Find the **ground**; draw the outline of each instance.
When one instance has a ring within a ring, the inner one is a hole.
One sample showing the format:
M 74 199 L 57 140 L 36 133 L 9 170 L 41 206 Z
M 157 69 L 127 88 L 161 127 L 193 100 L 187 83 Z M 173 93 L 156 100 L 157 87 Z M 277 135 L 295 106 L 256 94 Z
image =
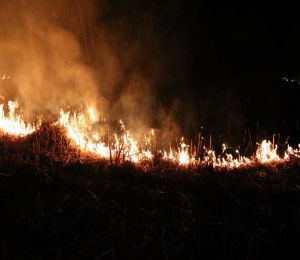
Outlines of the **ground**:
M 151 167 L 146 172 L 129 163 L 117 165 L 106 162 L 92 162 L 82 163 L 77 159 L 65 164 L 42 156 L 42 152 L 35 147 L 32 151 L 39 155 L 38 160 L 21 144 L 16 144 L 1 140 L 0 152 L 0 259 L 172 259 L 176 258 L 189 259 L 209 258 L 214 259 L 288 259 L 297 251 L 300 244 L 300 162 L 295 160 L 283 164 L 258 166 L 246 169 L 216 171 L 210 167 L 196 170 L 158 164 Z M 18 153 L 13 153 L 14 148 L 18 146 Z

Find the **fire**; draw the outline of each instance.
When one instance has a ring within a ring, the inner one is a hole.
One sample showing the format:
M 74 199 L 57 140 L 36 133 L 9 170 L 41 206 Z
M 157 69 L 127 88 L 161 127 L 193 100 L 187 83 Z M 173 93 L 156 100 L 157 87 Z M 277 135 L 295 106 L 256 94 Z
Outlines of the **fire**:
M 184 143 L 183 138 L 182 136 L 182 139 L 179 151 L 179 164 L 182 165 L 188 165 L 190 162 L 190 157 L 188 151 L 188 146 Z
M 36 127 L 29 123 L 25 123 L 25 122 L 21 115 L 17 113 L 18 106 L 18 102 L 9 101 L 8 102 L 7 106 L 4 106 L 4 104 L 0 104 L 0 131 L 6 134 L 22 137 L 30 134 L 36 131 Z M 8 112 L 4 111 L 7 110 Z
M 258 161 L 258 162 L 265 163 L 277 161 L 283 160 L 277 155 L 277 145 L 274 146 L 270 141 L 264 140 L 263 140 L 261 144 L 258 145 L 258 148 L 256 152 L 256 157 Z
M 96 113 L 94 108 L 92 107 L 88 107 L 88 112 L 90 120 L 94 123 L 97 121 Z
M 97 154 L 106 159 L 110 157 L 110 149 L 100 140 L 99 136 L 95 133 L 91 132 L 90 120 L 94 120 L 92 119 L 86 118 L 84 114 L 77 114 L 75 113 L 71 115 L 71 112 L 66 112 L 62 110 L 60 112 L 60 117 L 58 122 L 61 126 L 65 127 L 67 131 L 67 135 L 75 144 L 77 146 L 81 149 L 87 152 L 91 152 L 92 153 Z
M 109 144 L 104 142 L 104 140 L 101 140 L 101 135 L 93 130 L 93 125 L 96 120 L 94 111 L 88 108 L 88 116 L 86 116 L 82 113 L 75 114 L 77 113 L 66 112 L 62 110 L 60 112 L 60 116 L 58 123 L 62 126 L 67 129 L 67 135 L 74 143 L 77 146 L 83 151 L 90 152 L 102 158 L 107 159 L 113 159 L 118 160 L 122 158 L 125 160 L 129 160 L 137 164 L 141 159 L 152 159 L 153 157 L 152 152 L 149 150 L 140 149 L 140 146 L 138 142 L 132 135 L 130 131 L 126 130 L 125 126 L 121 120 L 119 122 L 122 133 L 119 137 L 117 134 L 114 134 L 114 140 Z
M 300 143 L 298 146 L 298 149 L 293 149 L 289 144 L 286 151 L 285 152 L 284 159 L 286 160 L 290 158 L 291 157 L 300 158 Z
M 268 163 L 277 163 L 287 161 L 293 158 L 300 158 L 300 145 L 297 150 L 288 145 L 283 158 L 277 154 L 277 146 L 267 140 L 263 140 L 258 146 L 255 156 L 248 158 L 241 155 L 239 150 L 231 150 L 233 154 L 228 152 L 228 148 L 224 143 L 221 148 L 222 153 L 217 156 L 215 151 L 204 147 L 202 156 L 197 156 L 195 149 L 186 144 L 183 137 L 178 145 L 178 149 L 172 149 L 171 144 L 168 151 L 164 150 L 158 150 L 160 144 L 157 144 L 156 133 L 153 129 L 146 133 L 143 140 L 136 139 L 131 132 L 127 130 L 123 121 L 119 120 L 120 129 L 115 133 L 109 134 L 103 133 L 103 129 L 98 127 L 97 116 L 97 111 L 92 107 L 87 107 L 86 112 L 82 113 L 72 113 L 68 111 L 61 110 L 59 118 L 55 124 L 57 124 L 66 129 L 67 136 L 79 150 L 113 162 L 119 162 L 130 161 L 137 164 L 146 161 L 153 161 L 155 157 L 161 160 L 170 162 L 175 165 L 179 165 L 185 167 L 201 167 L 207 165 L 211 165 L 216 168 L 227 168 L 229 169 Z M 18 102 L 9 101 L 7 105 L 0 104 L 0 132 L 14 136 L 25 136 L 30 134 L 37 130 L 38 125 L 34 125 L 26 122 L 18 108 Z
M 150 134 L 145 136 L 145 143 L 139 143 L 125 127 L 123 121 L 119 121 L 122 134 L 120 135 L 114 134 L 114 140 L 109 145 L 100 139 L 101 134 L 93 132 L 92 125 L 95 121 L 95 111 L 88 107 L 87 112 L 87 117 L 83 114 L 76 114 L 70 115 L 70 112 L 61 111 L 60 115 L 59 124 L 66 128 L 68 137 L 73 140 L 75 144 L 82 150 L 93 153 L 103 158 L 114 158 L 128 160 L 138 164 L 144 160 L 152 160 L 154 156 L 150 148 L 155 137 L 155 131 L 151 129 Z M 199 167 L 203 165 L 212 165 L 216 168 L 227 168 L 231 169 L 246 166 L 250 166 L 259 163 L 263 164 L 281 162 L 289 160 L 291 156 L 300 157 L 300 151 L 289 146 L 286 151 L 284 158 L 280 158 L 277 153 L 277 145 L 273 145 L 270 141 L 264 140 L 258 146 L 255 157 L 248 158 L 241 155 L 239 150 L 235 150 L 234 155 L 226 152 L 228 147 L 224 144 L 222 146 L 222 157 L 216 155 L 215 151 L 211 150 L 207 150 L 203 158 L 197 158 L 189 148 L 182 136 L 177 152 L 170 147 L 169 153 L 165 150 L 161 151 L 163 161 L 168 161 L 178 165 Z

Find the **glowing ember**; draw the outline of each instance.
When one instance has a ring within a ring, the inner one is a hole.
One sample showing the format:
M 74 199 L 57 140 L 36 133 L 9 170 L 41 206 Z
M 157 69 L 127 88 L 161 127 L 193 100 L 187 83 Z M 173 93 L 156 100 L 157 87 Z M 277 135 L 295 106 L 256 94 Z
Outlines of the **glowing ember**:
M 21 115 L 17 113 L 18 103 L 12 101 L 8 101 L 7 109 L 8 111 L 6 114 L 5 109 L 6 111 L 4 104 L 0 104 L 0 131 L 6 134 L 18 136 L 25 136 L 30 134 L 36 131 L 36 127 L 35 127 L 31 124 L 27 123 L 22 119 Z

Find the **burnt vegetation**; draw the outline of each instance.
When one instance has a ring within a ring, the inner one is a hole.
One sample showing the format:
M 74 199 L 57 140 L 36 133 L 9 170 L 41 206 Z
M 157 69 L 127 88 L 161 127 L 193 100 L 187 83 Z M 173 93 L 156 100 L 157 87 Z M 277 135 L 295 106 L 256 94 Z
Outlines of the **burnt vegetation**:
M 245 259 L 286 258 L 292 255 L 299 244 L 300 226 L 299 220 L 300 188 L 299 161 L 295 160 L 277 165 L 261 165 L 249 168 L 230 170 L 214 170 L 211 166 L 198 169 L 189 169 L 168 164 L 156 163 L 147 168 L 137 167 L 129 162 L 120 164 L 114 162 L 100 161 L 81 153 L 69 142 L 61 128 L 44 124 L 38 131 L 26 137 L 17 139 L 4 135 L 0 139 L 0 230 L 0 259 L 140 259 L 163 259 L 176 258 L 197 259 L 206 255 L 212 258 Z

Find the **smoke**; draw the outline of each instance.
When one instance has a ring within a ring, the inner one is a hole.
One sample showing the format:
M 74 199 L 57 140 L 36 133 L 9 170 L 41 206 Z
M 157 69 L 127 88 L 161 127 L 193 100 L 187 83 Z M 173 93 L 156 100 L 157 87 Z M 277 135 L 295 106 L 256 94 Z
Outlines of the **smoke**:
M 172 7 L 164 3 L 157 4 L 156 1 L 149 1 L 137 2 L 127 1 L 126 4 L 115 4 L 106 5 L 106 9 L 98 19 L 98 26 L 96 35 L 94 35 L 95 43 L 93 54 L 95 55 L 91 62 L 96 71 L 97 81 L 101 83 L 101 95 L 105 96 L 108 103 L 110 116 L 115 119 L 120 118 L 124 119 L 129 128 L 134 129 L 138 129 L 142 132 L 147 128 L 152 127 L 166 130 L 168 132 L 171 127 L 174 132 L 178 132 L 174 118 L 172 121 L 174 111 L 171 100 L 168 105 L 164 106 L 164 100 L 167 96 L 171 97 L 175 93 L 167 89 L 177 77 L 178 71 L 176 75 L 172 75 L 174 66 L 175 60 L 180 55 L 171 53 L 178 42 L 175 38 L 179 35 L 168 31 L 170 28 L 174 29 L 174 25 L 168 25 L 169 19 L 174 19 L 170 13 Z M 161 93 L 166 89 L 166 93 Z
M 64 5 L 59 4 L 59 1 L 55 1 L 50 4 L 39 1 L 26 1 L 10 1 L 2 5 L 0 16 L 0 68 L 1 72 L 10 75 L 10 81 L 1 82 L 0 94 L 8 98 L 16 97 L 20 99 L 25 108 L 29 112 L 56 112 L 59 108 L 67 105 L 76 106 L 83 106 L 87 104 L 100 103 L 105 108 L 105 101 L 99 94 L 98 88 L 99 88 L 92 70 L 88 65 L 85 59 L 79 37 L 71 29 L 66 26 L 60 18 L 64 9 Z M 71 1 L 65 1 L 66 4 Z
M 10 80 L 0 81 L 0 94 L 8 99 L 18 98 L 26 112 L 32 115 L 39 113 L 48 113 L 56 115 L 61 107 L 69 106 L 83 109 L 87 105 L 95 106 L 103 116 L 108 116 L 113 120 L 123 119 L 128 127 L 141 130 L 150 127 L 170 129 L 174 132 L 178 132 L 173 116 L 173 109 L 168 107 L 162 108 L 157 99 L 158 91 L 164 83 L 163 79 L 170 76 L 166 66 L 170 64 L 169 48 L 165 40 L 173 40 L 166 38 L 167 31 L 162 31 L 161 24 L 155 14 L 159 14 L 163 17 L 169 17 L 159 13 L 156 6 L 148 6 L 139 8 L 135 11 L 127 11 L 123 14 L 124 5 L 115 13 L 105 1 L 83 1 L 67 0 L 41 1 L 13 0 L 1 2 L 0 17 L 0 73 L 10 75 Z

